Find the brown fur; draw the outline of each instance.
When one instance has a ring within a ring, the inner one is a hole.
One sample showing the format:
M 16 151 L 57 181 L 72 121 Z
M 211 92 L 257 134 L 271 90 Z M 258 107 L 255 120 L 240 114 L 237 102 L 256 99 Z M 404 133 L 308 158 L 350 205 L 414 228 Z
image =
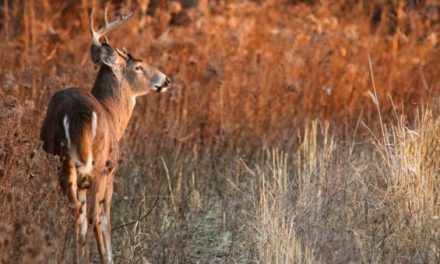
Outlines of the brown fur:
M 47 114 L 44 120 L 41 132 L 41 137 L 45 151 L 60 156 L 63 161 L 63 167 L 60 174 L 60 184 L 63 192 L 67 193 L 73 204 L 77 214 L 86 213 L 86 203 L 90 204 L 89 211 L 90 221 L 95 225 L 95 231 L 103 232 L 99 224 L 101 211 L 96 209 L 101 207 L 101 200 L 106 204 L 104 213 L 109 217 L 111 196 L 112 191 L 107 187 L 112 186 L 114 169 L 108 174 L 106 164 L 110 160 L 117 161 L 119 156 L 117 143 L 118 139 L 116 131 L 126 129 L 124 128 L 117 129 L 114 120 L 127 119 L 130 117 L 115 118 L 108 109 L 110 105 L 99 102 L 91 93 L 75 88 L 69 88 L 58 92 L 54 95 L 47 110 Z M 63 123 L 64 116 L 68 117 L 71 145 L 76 148 L 79 160 L 85 164 L 89 155 L 93 155 L 93 173 L 89 175 L 76 175 L 75 170 L 75 164 L 69 154 Z M 91 200 L 85 202 L 78 199 L 79 192 L 84 192 L 84 197 L 87 191 L 81 189 L 90 186 Z M 93 111 L 97 116 L 97 122 L 96 137 L 92 139 L 91 123 Z M 99 246 L 101 251 L 104 246 L 101 242 Z M 105 173 L 105 177 L 101 176 Z
M 94 159 L 94 166 L 96 171 L 103 171 L 105 167 L 105 163 L 117 149 L 116 139 L 114 133 L 114 125 L 109 120 L 108 115 L 102 105 L 92 94 L 76 88 L 69 88 L 58 92 L 54 95 L 48 107 L 46 116 L 43 122 L 40 139 L 43 141 L 43 147 L 46 152 L 59 156 L 64 160 L 69 159 L 67 147 L 67 142 L 63 125 L 63 119 L 67 115 L 70 127 L 70 133 L 72 144 L 77 150 L 79 160 L 85 164 L 89 155 L 93 155 Z M 95 112 L 98 120 L 96 135 L 92 142 L 91 122 L 92 116 L 92 112 Z M 62 173 L 60 179 L 61 182 L 65 182 L 67 175 Z M 93 153 L 89 153 L 91 148 Z M 110 142 L 111 146 L 105 146 L 109 144 Z M 62 185 L 63 189 L 67 187 Z

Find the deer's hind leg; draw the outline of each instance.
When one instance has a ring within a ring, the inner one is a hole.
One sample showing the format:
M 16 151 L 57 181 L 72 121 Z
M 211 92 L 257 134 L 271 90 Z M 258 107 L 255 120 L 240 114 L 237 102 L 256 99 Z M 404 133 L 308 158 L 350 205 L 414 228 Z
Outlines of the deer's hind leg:
M 69 157 L 64 157 L 63 167 L 60 176 L 60 184 L 63 192 L 67 194 L 70 202 L 72 203 L 75 217 L 76 251 L 76 263 L 87 263 L 88 261 L 86 242 L 87 228 L 87 218 L 86 197 L 87 189 L 78 189 L 77 180 L 77 174 L 73 162 Z
M 62 158 L 64 159 L 59 179 L 61 188 L 64 194 L 66 194 L 69 200 L 72 204 L 76 214 L 78 213 L 80 208 L 80 203 L 78 200 L 77 174 L 74 165 L 73 160 L 67 156 Z
M 77 263 L 88 263 L 88 256 L 87 239 L 86 241 L 87 235 L 87 229 L 88 225 L 87 218 L 87 189 L 78 189 L 78 200 L 80 204 L 79 212 L 76 216 L 77 216 L 75 230 L 76 228 L 76 235 L 77 257 Z

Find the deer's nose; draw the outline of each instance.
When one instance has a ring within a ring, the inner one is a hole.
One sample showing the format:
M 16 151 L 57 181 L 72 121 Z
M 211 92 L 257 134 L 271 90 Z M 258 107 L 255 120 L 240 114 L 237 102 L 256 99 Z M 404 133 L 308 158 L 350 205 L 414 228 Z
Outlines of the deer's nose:
M 172 81 L 171 78 L 167 77 L 166 78 L 164 84 L 164 86 L 169 86 L 170 85 Z

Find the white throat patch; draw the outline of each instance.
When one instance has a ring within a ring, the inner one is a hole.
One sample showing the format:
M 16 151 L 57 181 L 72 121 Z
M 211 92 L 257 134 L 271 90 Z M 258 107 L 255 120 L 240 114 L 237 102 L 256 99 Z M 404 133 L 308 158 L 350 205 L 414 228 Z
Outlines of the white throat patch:
M 131 100 L 132 98 L 132 109 L 134 109 L 136 102 L 136 96 L 132 96 Z

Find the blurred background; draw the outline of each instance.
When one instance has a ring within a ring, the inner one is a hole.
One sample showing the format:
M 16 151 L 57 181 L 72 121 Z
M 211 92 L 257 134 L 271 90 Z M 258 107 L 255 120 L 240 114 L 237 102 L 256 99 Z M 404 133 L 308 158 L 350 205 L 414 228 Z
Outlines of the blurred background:
M 158 68 L 173 79 L 173 87 L 166 94 L 152 94 L 139 98 L 132 119 L 121 143 L 122 151 L 112 208 L 113 242 L 117 263 L 254 263 L 439 262 L 438 162 L 440 146 L 437 139 L 438 94 L 440 90 L 439 60 L 440 2 L 432 0 L 345 0 L 341 1 L 301 0 L 116 0 L 110 2 L 109 19 L 136 9 L 135 19 L 107 35 L 112 46 L 122 48 Z M 0 263 L 71 263 L 74 246 L 70 229 L 73 225 L 65 198 L 60 194 L 57 179 L 58 159 L 47 155 L 41 150 L 38 134 L 51 94 L 65 87 L 78 87 L 90 91 L 98 71 L 90 60 L 89 10 L 95 6 L 95 26 L 102 25 L 105 1 L 0 0 Z M 99 260 L 94 242 L 90 238 L 92 263 Z

